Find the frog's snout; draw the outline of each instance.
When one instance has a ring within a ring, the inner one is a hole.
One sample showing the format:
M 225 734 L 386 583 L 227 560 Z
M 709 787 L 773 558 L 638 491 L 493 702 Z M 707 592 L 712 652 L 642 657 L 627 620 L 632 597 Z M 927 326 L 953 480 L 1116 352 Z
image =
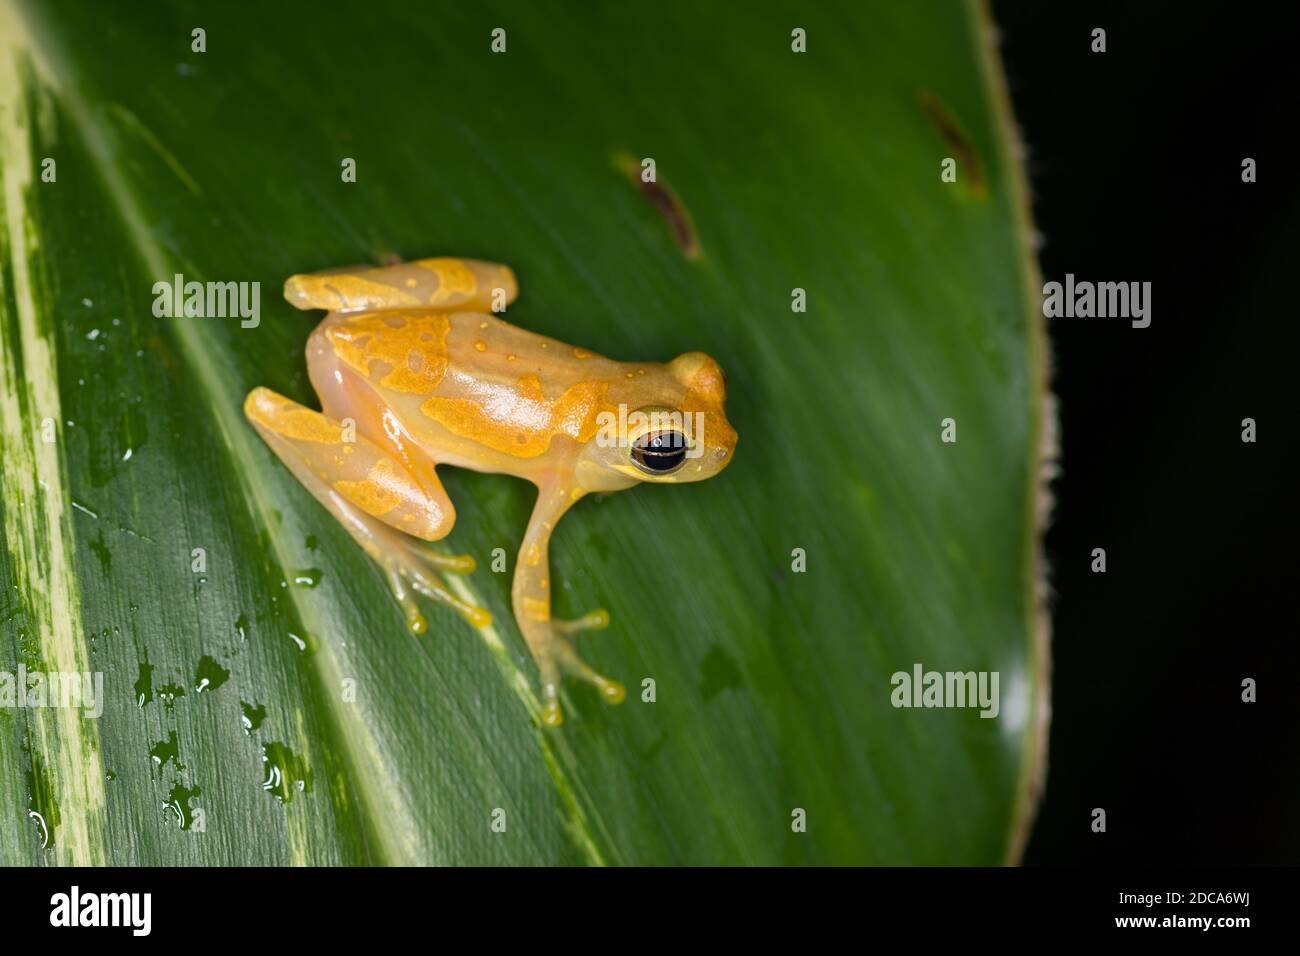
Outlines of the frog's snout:
M 711 456 L 715 465 L 715 473 L 725 468 L 734 457 L 734 453 L 738 440 L 738 435 L 730 423 L 723 420 L 725 427 L 721 440 L 710 448 Z

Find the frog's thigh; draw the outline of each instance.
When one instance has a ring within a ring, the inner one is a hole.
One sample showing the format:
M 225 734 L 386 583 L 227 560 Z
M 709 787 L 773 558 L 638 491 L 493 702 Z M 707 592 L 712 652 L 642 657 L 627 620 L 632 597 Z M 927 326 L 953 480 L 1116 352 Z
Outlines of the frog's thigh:
M 349 312 L 420 308 L 434 308 L 442 310 L 501 310 L 518 296 L 518 283 L 513 271 L 503 264 L 455 257 L 437 257 L 377 267 L 353 267 L 292 276 L 285 282 L 285 299 L 298 308 Z
M 439 499 L 449 515 L 454 513 L 436 473 L 436 463 L 412 441 L 397 443 L 385 418 L 386 405 L 379 401 L 374 387 L 338 358 L 328 341 L 326 322 L 310 336 L 307 350 L 309 374 L 314 388 L 321 401 L 324 416 L 339 422 L 354 421 L 357 434 L 363 436 L 378 447 L 380 453 L 398 463 L 417 485 Z M 346 317 L 338 317 L 339 322 L 351 321 Z
M 362 434 L 349 435 L 337 421 L 262 387 L 249 392 L 244 405 L 245 414 L 269 446 L 297 477 L 326 507 L 331 507 L 329 491 L 333 491 L 360 510 L 394 528 L 424 540 L 435 541 L 445 536 L 455 523 L 455 510 L 431 467 L 417 481 L 397 460 Z

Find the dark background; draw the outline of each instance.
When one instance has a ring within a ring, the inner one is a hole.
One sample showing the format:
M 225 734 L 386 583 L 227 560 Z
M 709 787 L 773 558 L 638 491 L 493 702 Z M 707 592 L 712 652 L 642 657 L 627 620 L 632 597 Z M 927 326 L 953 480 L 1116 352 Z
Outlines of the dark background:
M 1300 663 L 1295 647 L 1297 406 L 1295 365 L 1300 349 L 1294 281 L 1300 270 L 1295 39 L 1282 4 L 1021 2 L 994 3 L 1014 106 L 1026 145 L 1044 280 L 1152 281 L 1152 326 L 1137 330 L 1123 320 L 1055 319 L 1050 325 L 1062 439 L 1054 518 L 1047 540 L 1053 583 L 1053 706 L 1047 786 L 1026 863 L 1296 863 L 1300 861 L 1300 749 L 1294 698 Z M 1107 29 L 1107 53 L 1090 52 L 1092 28 Z M 1257 183 L 1241 182 L 1242 158 L 1257 159 Z M 1241 702 L 1241 680 L 1256 679 L 1258 703 Z M 1091 832 L 1092 808 L 1107 810 L 1107 833 Z M 1107 573 L 1089 570 L 1094 547 L 1106 548 Z M 1257 443 L 1239 440 L 1245 417 L 1257 420 Z

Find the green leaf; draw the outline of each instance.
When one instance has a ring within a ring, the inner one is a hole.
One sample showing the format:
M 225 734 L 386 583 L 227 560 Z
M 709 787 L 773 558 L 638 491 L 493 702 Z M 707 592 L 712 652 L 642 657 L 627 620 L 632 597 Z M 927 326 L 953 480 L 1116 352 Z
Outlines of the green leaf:
M 373 3 L 334 15 L 314 4 L 117 6 L 63 1 L 2 8 L 0 279 L 3 525 L 0 669 L 103 673 L 102 717 L 61 707 L 0 707 L 0 863 L 996 863 L 1019 855 L 1042 770 L 1047 688 L 1038 545 L 1047 427 L 1044 344 L 1025 204 L 1006 99 L 982 6 L 962 4 L 747 4 L 743 16 L 696 3 L 587 6 Z M 559 526 L 551 548 L 558 615 L 609 607 L 613 627 L 583 641 L 587 660 L 630 686 L 628 702 L 606 708 L 586 686 L 567 685 L 563 729 L 538 727 L 535 669 L 509 612 L 509 576 L 489 570 L 493 548 L 514 557 L 534 494 L 517 479 L 443 470 L 459 523 L 440 548 L 477 555 L 480 570 L 450 583 L 494 612 L 495 626 L 479 630 L 432 606 L 428 635 L 412 637 L 375 566 L 259 440 L 240 414 L 243 394 L 261 384 L 314 407 L 301 349 L 319 314 L 294 311 L 277 293 L 287 275 L 392 256 L 464 255 L 509 263 L 522 282 L 510 322 L 620 359 L 660 361 L 695 348 L 715 356 L 729 376 L 728 415 L 741 436 L 734 465 L 698 486 L 649 486 L 581 502 Z M 891 674 L 926 669 L 1000 672 L 1000 714 L 891 706 Z M 261 320 L 154 317 L 154 282 L 259 281 Z M 646 191 L 628 170 L 653 157 L 662 189 Z M 940 181 L 943 158 L 957 159 L 957 183 Z M 493 28 L 507 30 L 507 52 L 490 51 Z M 806 29 L 807 53 L 791 51 L 793 28 Z M 357 182 L 342 182 L 343 159 L 356 160 Z

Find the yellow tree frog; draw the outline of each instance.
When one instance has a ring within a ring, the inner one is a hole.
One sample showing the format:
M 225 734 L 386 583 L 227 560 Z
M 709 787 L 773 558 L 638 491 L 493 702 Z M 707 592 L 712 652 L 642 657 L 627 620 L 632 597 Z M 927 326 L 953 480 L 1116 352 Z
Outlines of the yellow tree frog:
M 537 485 L 538 497 L 517 558 L 512 587 L 514 616 L 540 672 L 544 721 L 553 727 L 563 721 L 557 694 L 562 673 L 587 681 L 611 704 L 623 700 L 624 686 L 597 673 L 580 659 L 570 638 L 579 632 L 608 626 L 608 613 L 599 609 L 571 621 L 552 618 L 548 544 L 558 520 L 586 493 L 624 490 L 641 482 L 676 483 L 710 478 L 732 459 L 738 436 L 724 415 L 725 379 L 716 361 L 701 352 L 688 352 L 667 363 L 619 362 L 513 326 L 498 315 L 518 295 L 516 277 L 505 265 L 458 258 L 435 258 L 371 268 L 359 267 L 290 277 L 284 295 L 297 308 L 329 311 L 307 340 L 307 366 L 323 410 L 316 412 L 263 387 L 247 395 L 244 413 L 276 455 L 378 563 L 415 634 L 427 628 L 411 592 L 453 607 L 477 627 L 491 623 L 488 611 L 463 602 L 445 585 L 438 572 L 469 573 L 476 567 L 472 557 L 436 554 L 419 543 L 444 538 L 452 529 L 456 513 L 435 471 L 439 464 L 517 476 Z

